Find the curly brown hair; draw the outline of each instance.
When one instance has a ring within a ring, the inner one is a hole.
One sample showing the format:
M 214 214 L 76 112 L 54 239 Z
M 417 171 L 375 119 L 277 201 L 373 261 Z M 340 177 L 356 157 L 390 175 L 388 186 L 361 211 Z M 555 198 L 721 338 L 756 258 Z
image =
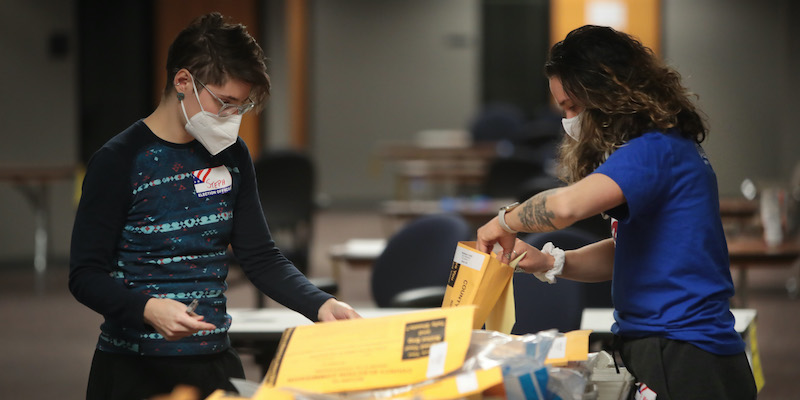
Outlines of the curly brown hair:
M 629 35 L 607 27 L 587 25 L 574 30 L 551 48 L 545 67 L 545 76 L 559 78 L 567 95 L 577 104 L 585 108 L 581 120 L 581 139 L 577 141 L 566 135 L 559 149 L 559 176 L 567 182 L 574 182 L 590 174 L 611 153 L 626 142 L 647 132 L 675 130 L 681 135 L 701 143 L 708 133 L 704 117 L 690 98 L 694 96 L 682 85 L 680 74 L 657 58 L 650 49 Z

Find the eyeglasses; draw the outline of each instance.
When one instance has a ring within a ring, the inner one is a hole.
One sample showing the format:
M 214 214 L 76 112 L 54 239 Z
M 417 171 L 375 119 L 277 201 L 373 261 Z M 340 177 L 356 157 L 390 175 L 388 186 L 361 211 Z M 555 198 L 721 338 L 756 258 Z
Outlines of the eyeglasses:
M 253 109 L 255 106 L 255 104 L 249 97 L 246 99 L 251 101 L 247 103 L 242 105 L 237 105 L 226 102 L 222 100 L 216 95 L 204 84 L 195 78 L 194 80 L 202 86 L 209 93 L 218 101 L 222 104 L 222 105 L 217 113 L 219 117 L 227 117 L 235 114 L 242 115 Z

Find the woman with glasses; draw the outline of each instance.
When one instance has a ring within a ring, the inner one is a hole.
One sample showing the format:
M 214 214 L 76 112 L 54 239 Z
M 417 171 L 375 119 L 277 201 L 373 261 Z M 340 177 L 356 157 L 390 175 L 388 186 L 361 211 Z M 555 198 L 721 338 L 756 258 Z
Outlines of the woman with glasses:
M 237 136 L 242 115 L 261 106 L 269 94 L 270 83 L 261 49 L 242 25 L 226 23 L 221 15 L 214 13 L 198 18 L 178 35 L 169 49 L 167 64 L 168 79 L 159 105 L 151 115 L 136 122 L 96 151 L 88 165 L 74 225 L 71 247 L 69 289 L 78 300 L 104 317 L 89 377 L 87 399 L 142 399 L 169 392 L 179 383 L 199 387 L 203 398 L 218 388 L 235 391 L 228 379 L 245 377 L 242 365 L 227 336 L 232 319 L 226 312 L 225 295 L 229 244 L 253 285 L 273 299 L 317 322 L 359 317 L 351 307 L 316 288 L 280 253 L 271 237 L 258 199 L 253 164 L 244 142 Z
M 488 252 L 498 243 L 507 258 L 527 254 L 517 266 L 553 284 L 558 277 L 586 282 L 612 281 L 615 323 L 612 328 L 617 337 L 623 362 L 639 383 L 639 399 L 755 399 L 756 388 L 741 336 L 736 332 L 729 304 L 734 293 L 725 238 L 720 220 L 717 181 L 709 160 L 700 145 L 709 130 L 676 71 L 657 58 L 652 51 L 627 34 L 606 27 L 586 26 L 576 29 L 552 47 L 545 68 L 553 98 L 564 113 L 564 132 L 559 161 L 563 179 L 570 185 L 537 194 L 520 205 L 504 206 L 498 216 L 478 230 L 478 248 Z M 550 242 L 540 251 L 515 238 L 517 231 L 532 232 L 555 231 L 601 212 L 610 217 L 612 237 L 566 253 Z

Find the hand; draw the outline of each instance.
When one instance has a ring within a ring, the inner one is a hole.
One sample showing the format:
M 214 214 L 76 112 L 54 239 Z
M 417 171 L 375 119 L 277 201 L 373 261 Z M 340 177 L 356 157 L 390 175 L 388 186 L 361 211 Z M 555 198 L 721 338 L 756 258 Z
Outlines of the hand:
M 172 341 L 186 337 L 203 330 L 214 330 L 217 326 L 203 321 L 204 317 L 193 313 L 190 314 L 186 313 L 186 305 L 175 300 L 159 298 L 153 298 L 147 301 L 144 311 L 144 322 L 150 325 L 167 340 Z
M 500 261 L 502 261 L 507 263 L 511 261 L 510 257 L 515 244 L 516 234 L 506 232 L 500 225 L 497 216 L 477 230 L 477 250 L 486 253 L 490 253 L 497 242 L 503 249 L 503 257 L 506 257 Z
M 525 256 L 521 259 L 517 265 L 517 267 L 522 269 L 528 273 L 535 273 L 546 272 L 552 268 L 555 260 L 553 256 L 543 253 L 535 247 L 519 239 L 516 239 L 511 255 L 512 260 L 525 253 Z
M 318 312 L 318 319 L 320 322 L 324 322 L 349 319 L 358 319 L 362 317 L 349 305 L 332 298 L 323 303 Z

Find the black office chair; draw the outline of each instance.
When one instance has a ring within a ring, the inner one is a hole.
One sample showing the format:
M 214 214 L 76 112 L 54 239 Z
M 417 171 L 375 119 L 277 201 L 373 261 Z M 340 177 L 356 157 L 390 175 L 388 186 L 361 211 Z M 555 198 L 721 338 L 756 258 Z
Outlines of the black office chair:
M 610 282 L 598 283 L 585 283 L 572 281 L 565 279 L 558 279 L 554 285 L 540 281 L 531 274 L 513 274 L 516 314 L 516 324 L 512 330 L 513 334 L 535 333 L 543 330 L 556 328 L 561 332 L 579 329 L 583 309 L 587 307 L 610 307 L 611 297 Z M 552 242 L 555 246 L 565 250 L 572 250 L 602 240 L 598 237 L 579 228 L 570 227 L 558 231 L 528 234 L 520 238 L 540 250 L 547 242 Z
M 410 222 L 389 238 L 385 249 L 375 262 L 372 269 L 371 288 L 375 303 L 380 307 L 441 307 L 444 294 L 458 241 L 471 240 L 474 231 L 461 216 L 440 214 L 420 217 Z
M 481 188 L 481 193 L 489 197 L 496 198 L 509 198 L 520 199 L 527 191 L 525 184 L 535 178 L 545 175 L 544 167 L 541 163 L 535 160 L 529 160 L 521 158 L 511 157 L 504 158 L 498 157 L 490 162 L 488 169 Z
M 279 150 L 265 153 L 254 162 L 259 196 L 264 214 L 267 220 L 273 238 L 283 254 L 306 276 L 310 271 L 310 254 L 314 214 L 316 210 L 315 199 L 315 170 L 312 160 L 305 154 L 289 150 Z M 334 295 L 339 288 L 332 278 L 310 278 L 309 280 L 321 289 Z M 259 307 L 264 305 L 264 298 L 259 293 L 257 301 Z
M 563 332 L 579 329 L 584 302 L 583 283 L 559 279 L 557 283 L 552 285 L 538 280 L 534 275 L 515 273 L 513 277 L 516 322 L 510 333 L 519 335 L 538 332 L 549 329 L 558 329 L 558 331 Z
M 508 103 L 494 103 L 485 106 L 476 114 L 470 122 L 469 128 L 473 141 L 477 143 L 482 142 L 517 141 L 524 132 L 525 122 L 525 116 L 519 107 Z
M 544 233 L 533 233 L 529 234 L 522 239 L 533 246 L 540 249 L 548 242 L 552 242 L 555 246 L 565 250 L 572 250 L 610 237 L 610 228 L 608 221 L 604 220 L 598 215 L 594 220 L 599 219 L 605 223 L 606 231 L 599 233 L 586 229 L 582 226 L 575 225 L 561 230 Z M 611 295 L 611 281 L 594 283 L 580 283 L 583 287 L 584 307 L 589 308 L 613 308 L 613 303 Z M 595 224 L 601 224 L 598 222 L 592 222 Z M 562 279 L 559 282 L 567 280 Z

